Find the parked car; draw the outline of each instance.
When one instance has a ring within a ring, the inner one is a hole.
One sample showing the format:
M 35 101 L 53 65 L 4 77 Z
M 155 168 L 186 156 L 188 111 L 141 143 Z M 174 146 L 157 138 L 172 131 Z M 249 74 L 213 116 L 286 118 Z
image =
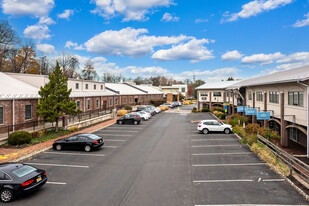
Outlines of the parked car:
M 54 149 L 59 151 L 63 149 L 82 150 L 86 150 L 84 151 L 88 152 L 94 149 L 102 147 L 104 145 L 104 141 L 103 138 L 98 136 L 94 134 L 82 133 L 78 134 L 76 134 L 72 136 L 65 138 L 57 140 L 53 143 L 53 147 Z
M 165 103 L 160 106 L 168 106 L 169 108 L 173 108 L 174 107 L 172 103 Z
M 125 116 L 118 119 L 117 120 L 117 124 L 132 124 L 136 125 L 141 123 L 141 119 L 140 115 L 136 114 L 126 114 Z
M 148 105 L 145 107 L 153 109 L 156 113 L 157 114 L 161 112 L 161 109 L 159 108 L 157 108 L 151 105 Z
M 38 189 L 46 183 L 47 179 L 46 173 L 44 170 L 38 169 L 29 165 L 17 163 L 6 163 L 4 164 L 0 164 L 0 197 L 2 202 L 8 202 L 12 201 L 15 197 L 23 195 Z
M 153 117 L 156 113 L 154 109 L 149 107 L 145 107 L 144 111 L 148 111 Z
M 151 118 L 151 114 L 145 111 L 140 111 L 136 113 L 139 114 L 141 116 L 142 120 L 146 121 Z
M 223 132 L 227 134 L 228 134 L 233 131 L 232 126 L 228 124 L 225 124 L 216 120 L 202 120 L 198 125 L 197 130 L 202 133 L 207 134 L 210 132 Z
M 137 107 L 136 111 L 139 112 L 137 111 L 142 111 L 147 107 Z

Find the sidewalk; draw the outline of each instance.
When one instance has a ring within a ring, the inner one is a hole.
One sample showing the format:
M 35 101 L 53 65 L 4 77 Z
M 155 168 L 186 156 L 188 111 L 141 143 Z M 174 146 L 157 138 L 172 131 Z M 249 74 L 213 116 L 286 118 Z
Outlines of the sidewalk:
M 29 156 L 52 147 L 52 143 L 53 144 L 55 140 L 61 139 L 78 133 L 88 133 L 93 132 L 102 128 L 113 124 L 116 122 L 117 118 L 114 119 L 110 120 L 109 120 L 87 128 L 71 133 L 67 135 L 50 140 L 47 141 L 42 143 L 36 144 L 32 146 L 21 149 L 4 148 L 0 148 L 0 163 L 15 161 L 24 157 Z

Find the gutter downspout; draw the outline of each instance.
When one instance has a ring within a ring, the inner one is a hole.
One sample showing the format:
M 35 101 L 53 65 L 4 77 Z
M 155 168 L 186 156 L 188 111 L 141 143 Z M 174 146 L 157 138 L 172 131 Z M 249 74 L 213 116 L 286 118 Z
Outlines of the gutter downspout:
M 307 158 L 309 158 L 309 85 L 302 83 L 298 81 L 296 82 L 301 85 L 306 87 L 307 89 Z

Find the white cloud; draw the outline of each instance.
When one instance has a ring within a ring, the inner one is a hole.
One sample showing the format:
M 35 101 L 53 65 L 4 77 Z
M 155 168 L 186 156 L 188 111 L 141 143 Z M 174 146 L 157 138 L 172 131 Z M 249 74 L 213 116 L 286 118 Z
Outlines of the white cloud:
M 264 53 L 259 54 L 255 54 L 250 56 L 246 56 L 241 59 L 241 63 L 246 64 L 257 64 L 266 65 L 274 62 L 276 60 L 284 57 L 286 56 L 280 53 L 281 52 L 277 52 L 273 54 L 262 54 Z
M 208 19 L 196 19 L 195 22 L 196 24 L 201 23 L 208 22 Z
M 141 57 L 153 53 L 153 47 L 174 44 L 178 43 L 189 38 L 182 35 L 176 37 L 174 36 L 170 37 L 166 36 L 147 36 L 142 34 L 148 33 L 148 29 L 133 29 L 128 27 L 117 31 L 112 30 L 108 30 L 97 35 L 96 35 L 84 44 L 87 50 L 87 51 L 98 54 L 103 55 L 125 56 L 136 57 Z
M 154 66 L 150 67 L 142 67 L 130 66 L 125 69 L 128 69 L 130 73 L 136 74 L 153 75 L 163 75 L 169 72 L 167 71 L 169 70 L 164 69 L 161 67 Z
M 38 24 L 44 24 L 48 25 L 55 24 L 55 22 L 52 18 L 48 17 L 41 17 Z
M 150 13 L 150 10 L 159 7 L 167 7 L 173 4 L 173 0 L 141 0 L 143 1 L 137 0 L 92 0 L 91 2 L 95 3 L 97 7 L 96 8 L 93 12 L 98 14 L 108 19 L 115 17 L 117 15 L 123 15 L 124 17 L 123 21 L 128 21 L 135 20 L 140 21 L 147 20 L 146 14 Z
M 65 48 L 73 48 L 75 50 L 85 50 L 84 46 L 82 44 L 78 45 L 78 44 L 71 41 L 67 41 L 65 45 Z
M 23 32 L 26 38 L 28 38 L 40 40 L 44 39 L 48 39 L 52 36 L 49 34 L 48 34 L 50 30 L 49 30 L 48 26 L 44 25 L 30 25 L 32 26 L 27 26 L 27 28 Z
M 96 57 L 92 59 L 92 61 L 97 62 L 105 62 L 108 60 L 104 57 Z
M 261 13 L 276 9 L 276 8 L 284 6 L 293 2 L 293 0 L 254 0 L 242 6 L 242 10 L 238 13 L 234 13 L 232 14 L 227 13 L 224 15 L 225 17 L 226 18 L 221 21 L 224 22 L 229 22 L 236 21 L 241 18 L 248 18 L 252 16 L 255 16 Z
M 300 27 L 309 26 L 309 13 L 308 13 L 304 15 L 305 19 L 301 20 L 298 20 L 294 25 L 293 23 L 293 27 Z
M 70 17 L 71 16 L 74 14 L 74 10 L 66 9 L 68 10 L 64 10 L 64 12 L 60 14 L 56 15 L 59 17 L 57 18 L 67 19 L 67 21 Z
M 206 39 L 203 39 L 199 40 L 192 38 L 189 42 L 180 44 L 175 46 L 174 44 L 171 49 L 163 50 L 159 50 L 152 55 L 152 58 L 160 61 L 177 60 L 191 60 L 191 62 L 197 62 L 214 58 L 212 51 L 210 51 L 203 45 L 210 42 Z
M 2 6 L 4 14 L 20 16 L 26 15 L 38 17 L 48 16 L 48 15 L 50 11 L 54 6 L 54 0 L 2 0 L 1 6 Z
M 180 18 L 176 16 L 173 16 L 173 15 L 169 13 L 165 13 L 162 18 L 161 21 L 170 22 L 175 22 L 179 21 Z
M 215 77 L 219 77 L 221 80 L 221 77 L 227 77 L 236 75 L 239 70 L 237 68 L 233 67 L 225 67 L 227 68 L 223 68 L 212 70 L 206 70 L 202 71 L 198 70 L 194 71 L 186 71 L 181 73 L 182 76 L 191 76 L 195 75 L 198 76 Z
M 294 53 L 283 58 L 276 61 L 276 63 L 291 63 L 304 62 L 308 62 L 309 60 L 309 52 L 298 52 Z
M 225 61 L 231 61 L 241 59 L 244 55 L 239 52 L 238 50 L 234 50 L 234 51 L 227 52 L 221 56 L 221 59 Z
M 55 47 L 53 45 L 45 44 L 40 44 L 36 45 L 37 52 L 38 51 L 44 54 L 45 55 L 55 53 Z

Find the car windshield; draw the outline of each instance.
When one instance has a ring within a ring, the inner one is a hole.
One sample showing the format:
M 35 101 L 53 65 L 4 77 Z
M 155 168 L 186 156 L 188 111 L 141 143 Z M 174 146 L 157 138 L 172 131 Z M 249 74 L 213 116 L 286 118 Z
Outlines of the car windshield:
M 37 170 L 37 169 L 28 165 L 23 165 L 23 166 L 17 169 L 12 171 L 13 174 L 19 177 L 23 177 Z
M 96 136 L 98 135 L 90 134 L 86 134 L 88 135 L 84 135 L 92 139 L 99 139 L 101 137 Z

